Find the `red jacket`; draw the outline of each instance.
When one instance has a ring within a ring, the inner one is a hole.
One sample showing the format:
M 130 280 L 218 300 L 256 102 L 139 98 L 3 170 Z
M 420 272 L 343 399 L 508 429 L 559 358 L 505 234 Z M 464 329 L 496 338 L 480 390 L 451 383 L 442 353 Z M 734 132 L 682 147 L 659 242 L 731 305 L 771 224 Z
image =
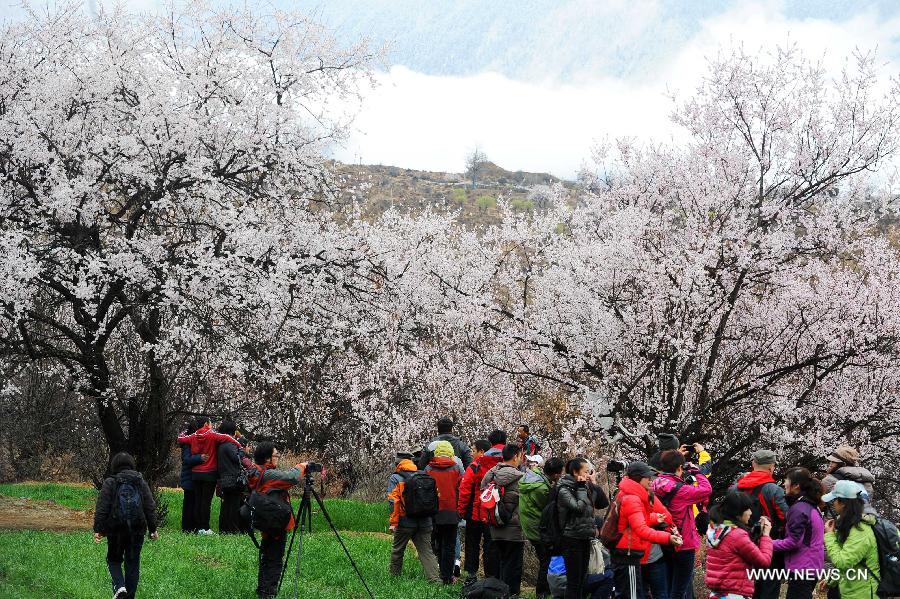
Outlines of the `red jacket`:
M 654 496 L 654 504 L 650 506 L 648 491 L 638 483 L 629 478 L 624 478 L 619 484 L 619 495 L 616 499 L 619 503 L 619 511 L 618 530 L 623 536 L 617 545 L 618 549 L 639 551 L 643 553 L 641 562 L 646 563 L 649 557 L 650 551 L 653 544 L 669 544 L 671 533 L 653 528 L 647 523 L 656 525 L 657 521 L 656 513 L 663 514 L 668 527 L 673 526 L 673 520 L 671 515 L 659 499 Z
M 487 512 L 481 508 L 480 496 L 482 479 L 489 470 L 502 460 L 503 444 L 498 444 L 489 449 L 485 454 L 473 462 L 466 470 L 460 485 L 457 511 L 461 518 L 482 522 L 487 522 Z
M 238 442 L 232 436 L 213 431 L 207 423 L 206 425 L 192 434 L 179 436 L 177 440 L 178 444 L 190 444 L 191 454 L 205 454 L 208 456 L 207 460 L 191 468 L 193 473 L 213 473 L 217 471 L 217 445 L 224 442 L 231 442 L 236 445 L 240 446 Z
M 290 505 L 290 499 L 289 490 L 294 486 L 300 484 L 304 471 L 299 465 L 287 470 L 279 470 L 275 468 L 262 466 L 254 464 L 254 468 L 248 471 L 248 484 L 249 488 L 263 494 L 276 496 Z M 295 527 L 293 513 L 285 530 L 290 531 Z
M 458 492 L 463 473 L 461 465 L 452 457 L 433 457 L 424 471 L 435 479 L 436 483 L 439 502 L 439 511 L 434 520 L 434 524 L 458 524 L 459 519 L 457 511 L 458 503 Z
M 746 597 L 752 597 L 754 593 L 754 582 L 748 575 L 747 568 L 763 568 L 770 565 L 773 550 L 772 539 L 768 536 L 760 537 L 759 547 L 752 541 L 747 531 L 730 523 L 725 523 L 708 532 L 707 537 L 709 544 L 705 583 L 710 590 L 720 594 L 734 593 Z

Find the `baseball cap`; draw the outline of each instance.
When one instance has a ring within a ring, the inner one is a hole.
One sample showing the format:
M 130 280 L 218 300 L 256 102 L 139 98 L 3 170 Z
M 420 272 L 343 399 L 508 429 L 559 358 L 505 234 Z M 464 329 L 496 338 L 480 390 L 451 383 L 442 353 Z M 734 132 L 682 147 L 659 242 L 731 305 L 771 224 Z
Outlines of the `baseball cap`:
M 526 456 L 526 461 L 533 463 L 539 466 L 543 465 L 545 459 L 540 455 L 536 454 L 534 455 Z
M 751 454 L 751 459 L 759 465 L 764 465 L 775 464 L 777 460 L 776 452 L 764 449 L 760 449 Z
M 853 499 L 860 498 L 864 500 L 868 500 L 868 494 L 863 486 L 856 482 L 848 480 L 838 480 L 831 492 L 823 496 L 822 500 L 827 503 L 832 501 L 837 498 L 846 499 Z
M 630 462 L 626 468 L 626 476 L 637 476 L 641 478 L 654 477 L 658 475 L 658 471 L 647 464 L 643 462 Z

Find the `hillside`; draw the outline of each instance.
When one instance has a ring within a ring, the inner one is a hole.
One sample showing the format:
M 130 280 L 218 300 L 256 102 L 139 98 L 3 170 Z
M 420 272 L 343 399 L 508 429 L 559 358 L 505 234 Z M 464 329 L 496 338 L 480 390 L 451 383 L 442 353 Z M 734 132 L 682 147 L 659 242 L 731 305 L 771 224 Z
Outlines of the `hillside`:
M 533 186 L 561 184 L 571 193 L 574 189 L 574 183 L 562 180 L 550 174 L 506 170 L 490 162 L 481 163 L 476 187 L 472 188 L 472 180 L 462 173 L 433 172 L 380 165 L 356 165 L 333 163 L 346 199 L 363 199 L 364 216 L 376 216 L 391 207 L 411 211 L 421 211 L 427 209 L 460 211 L 460 221 L 468 225 L 490 224 L 498 219 L 497 200 L 501 197 L 511 202 L 514 209 L 522 211 L 547 209 L 551 202 L 545 195 L 532 191 Z

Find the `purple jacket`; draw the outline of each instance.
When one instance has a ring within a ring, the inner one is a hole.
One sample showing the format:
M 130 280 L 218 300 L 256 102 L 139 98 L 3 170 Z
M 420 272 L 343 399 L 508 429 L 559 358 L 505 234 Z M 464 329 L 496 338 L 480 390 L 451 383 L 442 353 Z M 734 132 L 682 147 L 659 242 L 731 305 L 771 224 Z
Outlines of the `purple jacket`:
M 804 497 L 785 497 L 791 506 L 787 514 L 785 537 L 774 541 L 773 546 L 775 551 L 785 552 L 785 568 L 790 571 L 810 569 L 823 569 L 825 564 L 824 531 L 824 524 L 822 516 L 817 507 Z
M 668 508 L 676 525 L 681 533 L 683 540 L 680 550 L 696 550 L 700 545 L 700 538 L 695 522 L 693 505 L 704 502 L 711 496 L 712 488 L 708 479 L 702 473 L 694 472 L 698 486 L 683 484 L 675 495 L 669 500 L 668 496 L 672 493 L 676 485 L 685 482 L 673 474 L 661 474 L 652 484 L 652 489 L 656 496 L 668 503 Z

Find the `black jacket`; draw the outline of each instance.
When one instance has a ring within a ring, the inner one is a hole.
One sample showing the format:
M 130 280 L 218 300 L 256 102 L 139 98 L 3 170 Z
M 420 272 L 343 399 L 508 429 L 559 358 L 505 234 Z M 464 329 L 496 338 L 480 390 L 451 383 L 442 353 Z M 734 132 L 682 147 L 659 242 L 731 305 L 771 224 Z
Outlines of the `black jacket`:
M 193 490 L 192 468 L 202 463 L 202 454 L 191 454 L 190 444 L 181 444 L 182 456 L 182 461 L 180 475 L 180 485 L 183 490 Z
M 229 488 L 239 480 L 243 474 L 243 470 L 240 458 L 239 448 L 232 443 L 220 443 L 217 448 L 217 456 L 218 478 L 223 489 Z
M 563 536 L 576 539 L 590 539 L 596 536 L 596 529 L 593 512 L 594 506 L 594 498 L 591 490 L 586 483 L 578 482 L 570 475 L 564 475 L 558 483 L 558 495 L 557 499 L 560 521 L 563 526 Z
M 449 433 L 444 433 L 437 436 L 426 444 L 423 448 L 421 456 L 417 463 L 419 470 L 424 470 L 428 465 L 431 459 L 434 457 L 433 452 L 428 451 L 428 445 L 434 442 L 443 440 L 449 441 L 453 448 L 455 456 L 462 460 L 463 470 L 467 469 L 473 460 L 470 447 L 459 438 Z
M 116 498 L 116 492 L 119 482 L 131 482 L 139 490 L 144 514 L 144 527 L 141 531 L 148 530 L 151 534 L 157 530 L 156 511 L 156 504 L 151 491 L 147 483 L 139 472 L 131 470 L 123 470 L 113 477 L 106 478 L 100 490 L 95 509 L 93 531 L 105 534 L 117 532 L 109 530 L 109 520 L 113 510 L 113 505 Z

